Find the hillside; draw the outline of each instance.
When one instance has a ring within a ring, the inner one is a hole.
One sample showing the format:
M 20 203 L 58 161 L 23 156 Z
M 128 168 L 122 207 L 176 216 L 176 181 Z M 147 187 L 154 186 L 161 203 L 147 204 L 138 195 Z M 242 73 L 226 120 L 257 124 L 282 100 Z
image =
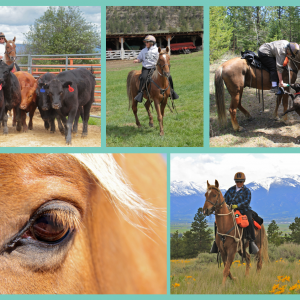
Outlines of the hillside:
M 180 6 L 108 6 L 106 10 L 106 28 L 107 34 L 125 33 L 131 33 L 164 32 L 168 31 L 172 32 L 179 31 L 195 31 L 203 29 L 203 7 L 201 6 L 190 7 Z

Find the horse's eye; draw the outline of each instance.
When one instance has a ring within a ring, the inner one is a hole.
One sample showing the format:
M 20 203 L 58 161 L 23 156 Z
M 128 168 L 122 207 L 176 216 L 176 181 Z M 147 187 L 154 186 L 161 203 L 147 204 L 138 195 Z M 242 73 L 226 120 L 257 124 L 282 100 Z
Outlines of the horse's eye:
M 69 230 L 68 226 L 67 226 L 60 221 L 57 220 L 54 215 L 50 213 L 46 213 L 38 218 L 35 222 L 31 228 L 31 232 L 36 239 L 43 242 L 50 243 L 57 242 L 64 238 L 64 237 L 68 234 Z
M 215 193 L 214 195 L 213 193 L 213 197 L 216 197 Z

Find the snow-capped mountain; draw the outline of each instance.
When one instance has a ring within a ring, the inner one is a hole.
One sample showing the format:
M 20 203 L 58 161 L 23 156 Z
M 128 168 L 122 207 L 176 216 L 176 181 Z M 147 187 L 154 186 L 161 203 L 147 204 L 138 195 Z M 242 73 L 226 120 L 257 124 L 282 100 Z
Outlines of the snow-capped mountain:
M 260 181 L 255 181 L 245 184 L 252 192 L 251 208 L 254 210 L 267 221 L 270 221 L 274 219 L 278 222 L 288 222 L 293 221 L 296 216 L 300 217 L 300 176 L 296 175 L 291 176 L 287 175 L 270 177 Z M 173 181 L 170 188 L 171 194 L 171 222 L 191 222 L 199 207 L 204 206 L 206 187 L 206 183 L 201 184 L 192 182 L 177 181 Z M 226 189 L 221 189 L 224 196 Z

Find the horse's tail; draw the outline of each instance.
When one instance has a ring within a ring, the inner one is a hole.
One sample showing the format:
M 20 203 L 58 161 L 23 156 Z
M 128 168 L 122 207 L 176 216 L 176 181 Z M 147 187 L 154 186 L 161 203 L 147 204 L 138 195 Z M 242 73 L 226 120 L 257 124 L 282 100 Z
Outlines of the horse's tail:
M 267 236 L 264 225 L 262 225 L 261 228 L 261 234 L 263 235 L 262 239 L 263 237 L 262 246 L 261 244 L 262 251 L 262 255 L 265 263 L 267 264 L 269 262 L 268 247 L 268 241 Z
M 215 74 L 215 95 L 217 108 L 218 114 L 218 119 L 220 123 L 225 124 L 226 122 L 225 100 L 224 95 L 224 84 L 222 76 L 222 64 L 217 70 Z
M 129 73 L 127 79 L 127 94 L 129 101 L 129 109 L 128 109 L 129 111 L 132 105 L 133 98 L 132 91 L 132 85 L 133 77 L 135 72 L 134 70 L 130 72 Z

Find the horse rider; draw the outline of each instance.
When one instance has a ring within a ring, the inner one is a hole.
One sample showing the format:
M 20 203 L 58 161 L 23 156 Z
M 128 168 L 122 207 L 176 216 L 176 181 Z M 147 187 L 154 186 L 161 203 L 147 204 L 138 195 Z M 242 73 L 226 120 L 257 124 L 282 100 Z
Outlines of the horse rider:
M 228 189 L 224 196 L 226 204 L 231 206 L 232 209 L 238 209 L 242 215 L 246 215 L 248 219 L 249 223 L 248 229 L 250 234 L 251 238 L 249 242 L 249 249 L 251 254 L 256 254 L 259 250 L 255 242 L 255 233 L 253 221 L 252 216 L 252 210 L 250 206 L 251 198 L 251 192 L 244 184 L 246 178 L 244 173 L 240 172 L 235 174 L 234 179 L 236 185 Z M 218 249 L 215 240 L 210 253 L 218 253 Z
M 4 59 L 5 51 L 5 36 L 3 32 L 0 32 L 0 60 L 3 60 Z
M 266 43 L 260 46 L 258 51 L 258 55 L 263 65 L 264 65 L 269 69 L 270 73 L 270 79 L 272 83 L 272 87 L 270 91 L 276 94 L 278 91 L 278 82 L 280 88 L 285 86 L 283 82 L 282 75 L 284 69 L 286 57 L 290 57 L 295 58 L 299 51 L 299 45 L 293 42 L 289 42 L 285 40 L 281 40 L 279 41 L 275 41 L 270 43 Z
M 138 102 L 142 102 L 143 96 L 143 89 L 144 89 L 148 74 L 152 68 L 156 69 L 155 68 L 159 57 L 158 48 L 156 44 L 156 40 L 154 36 L 150 35 L 147 35 L 144 40 L 143 40 L 146 46 L 139 54 L 137 58 L 132 62 L 137 63 L 143 62 L 142 63 L 143 67 L 142 68 L 142 72 L 140 77 L 140 81 L 139 90 L 137 95 L 134 99 Z M 172 96 L 173 99 L 178 99 L 179 97 L 176 93 L 173 88 L 173 83 L 171 75 L 170 74 L 168 78 L 170 83 Z

